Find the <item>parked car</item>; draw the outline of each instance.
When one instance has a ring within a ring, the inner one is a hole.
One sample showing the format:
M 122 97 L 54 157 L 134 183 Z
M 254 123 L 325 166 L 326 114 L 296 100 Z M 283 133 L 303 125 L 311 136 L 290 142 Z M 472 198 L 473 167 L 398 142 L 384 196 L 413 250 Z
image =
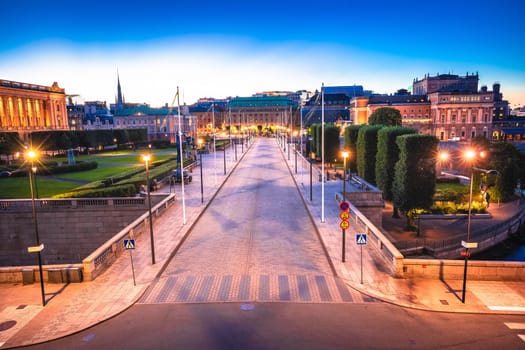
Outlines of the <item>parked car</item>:
M 174 182 L 177 183 L 181 183 L 180 169 L 176 169 L 178 170 L 173 170 L 172 173 L 171 177 Z M 184 170 L 183 172 L 184 182 L 185 184 L 190 182 L 192 181 L 192 177 L 187 170 Z
M 7 177 L 11 176 L 12 172 L 5 170 L 1 171 L 0 172 L 0 177 Z

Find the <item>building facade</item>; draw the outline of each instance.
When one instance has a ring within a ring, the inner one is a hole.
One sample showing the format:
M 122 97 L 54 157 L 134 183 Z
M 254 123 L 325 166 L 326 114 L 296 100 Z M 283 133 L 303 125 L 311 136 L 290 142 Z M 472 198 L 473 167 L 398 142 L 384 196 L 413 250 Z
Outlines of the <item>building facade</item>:
M 18 132 L 21 138 L 27 141 L 29 134 L 34 131 L 69 130 L 66 102 L 66 97 L 65 90 L 59 87 L 55 81 L 51 86 L 47 86 L 4 80 L 0 80 L 0 131 L 14 132 Z
M 148 140 L 163 140 L 175 143 L 179 128 L 179 121 L 181 126 L 181 133 L 186 136 L 190 136 L 196 134 L 196 120 L 194 116 L 189 115 L 188 108 L 181 108 L 180 120 L 177 108 L 153 108 L 146 105 L 143 105 L 128 109 L 123 109 L 116 111 L 114 118 L 114 127 L 117 129 L 147 129 Z
M 247 129 L 253 130 L 259 133 L 275 132 L 277 128 L 287 127 L 288 126 L 292 127 L 300 124 L 298 109 L 298 103 L 286 96 L 254 96 L 250 97 L 233 97 L 228 105 L 228 114 L 225 118 L 225 122 L 231 126 L 232 132 L 243 132 Z

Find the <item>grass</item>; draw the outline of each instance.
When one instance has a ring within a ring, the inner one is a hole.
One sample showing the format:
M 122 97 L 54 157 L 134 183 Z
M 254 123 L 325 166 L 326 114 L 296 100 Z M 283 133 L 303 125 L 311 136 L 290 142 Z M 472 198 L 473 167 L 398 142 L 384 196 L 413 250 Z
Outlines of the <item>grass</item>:
M 88 183 L 103 180 L 145 165 L 140 159 L 140 155 L 147 152 L 146 150 L 132 151 L 122 150 L 88 155 L 75 156 L 75 160 L 80 161 L 95 161 L 100 165 L 95 169 L 85 171 L 72 173 L 58 174 L 55 177 L 74 181 L 67 181 L 50 178 L 37 177 L 38 197 L 45 198 L 75 189 L 84 185 L 83 183 L 75 181 L 84 181 Z M 31 198 L 28 177 L 9 177 L 7 178 L 0 178 L 0 199 Z M 175 156 L 175 149 L 163 149 L 161 150 L 151 150 L 153 157 L 153 161 L 163 160 Z M 67 157 L 58 157 L 56 158 L 48 158 L 60 162 L 67 162 Z
M 9 178 L 0 178 L 0 198 L 8 199 L 23 198 L 31 198 L 29 183 L 29 177 L 11 177 Z M 67 182 L 63 181 L 37 177 L 36 187 L 35 188 L 39 198 L 48 198 L 55 194 L 69 191 L 79 186 L 79 183 Z M 37 197 L 36 192 L 34 197 Z

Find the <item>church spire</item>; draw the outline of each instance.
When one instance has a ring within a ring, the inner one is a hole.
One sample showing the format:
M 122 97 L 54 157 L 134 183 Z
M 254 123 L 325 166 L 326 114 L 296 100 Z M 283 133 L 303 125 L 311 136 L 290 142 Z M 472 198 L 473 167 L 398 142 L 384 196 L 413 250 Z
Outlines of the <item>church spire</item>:
M 118 69 L 117 70 L 117 92 L 116 105 L 116 109 L 122 109 L 123 107 L 123 100 L 121 88 L 119 76 Z

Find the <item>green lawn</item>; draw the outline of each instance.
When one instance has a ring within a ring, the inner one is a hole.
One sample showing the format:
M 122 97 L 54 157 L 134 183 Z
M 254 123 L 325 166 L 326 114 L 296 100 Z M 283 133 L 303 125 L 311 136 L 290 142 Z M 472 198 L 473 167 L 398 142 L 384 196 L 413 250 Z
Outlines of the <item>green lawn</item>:
M 64 181 L 56 179 L 37 177 L 38 197 L 43 198 L 48 197 L 65 192 L 84 185 L 81 181 L 90 182 L 99 181 L 131 170 L 138 167 L 145 167 L 140 157 L 145 151 L 114 151 L 106 153 L 100 153 L 89 155 L 74 156 L 77 161 L 95 161 L 100 165 L 95 169 L 73 173 L 57 174 L 53 177 L 71 180 L 74 181 Z M 28 177 L 10 177 L 6 178 L 0 178 L 0 199 L 30 198 L 29 180 Z M 162 150 L 152 150 L 153 158 L 153 162 L 170 158 L 175 156 L 175 149 L 164 149 Z M 67 162 L 67 158 L 52 158 L 58 162 Z
M 0 178 L 0 198 L 4 199 L 25 198 L 31 198 L 29 183 L 29 177 L 11 177 L 9 178 Z M 58 180 L 46 179 L 37 177 L 36 186 L 36 190 L 39 198 L 45 198 L 50 197 L 55 194 L 69 191 L 81 185 L 80 184 L 71 182 L 66 182 Z M 35 192 L 35 197 L 37 196 Z
M 91 182 L 102 180 L 109 177 L 114 176 L 121 173 L 140 166 L 141 165 L 131 166 L 99 166 L 95 169 L 80 172 L 60 174 L 55 175 L 56 177 L 75 180 L 81 180 Z

